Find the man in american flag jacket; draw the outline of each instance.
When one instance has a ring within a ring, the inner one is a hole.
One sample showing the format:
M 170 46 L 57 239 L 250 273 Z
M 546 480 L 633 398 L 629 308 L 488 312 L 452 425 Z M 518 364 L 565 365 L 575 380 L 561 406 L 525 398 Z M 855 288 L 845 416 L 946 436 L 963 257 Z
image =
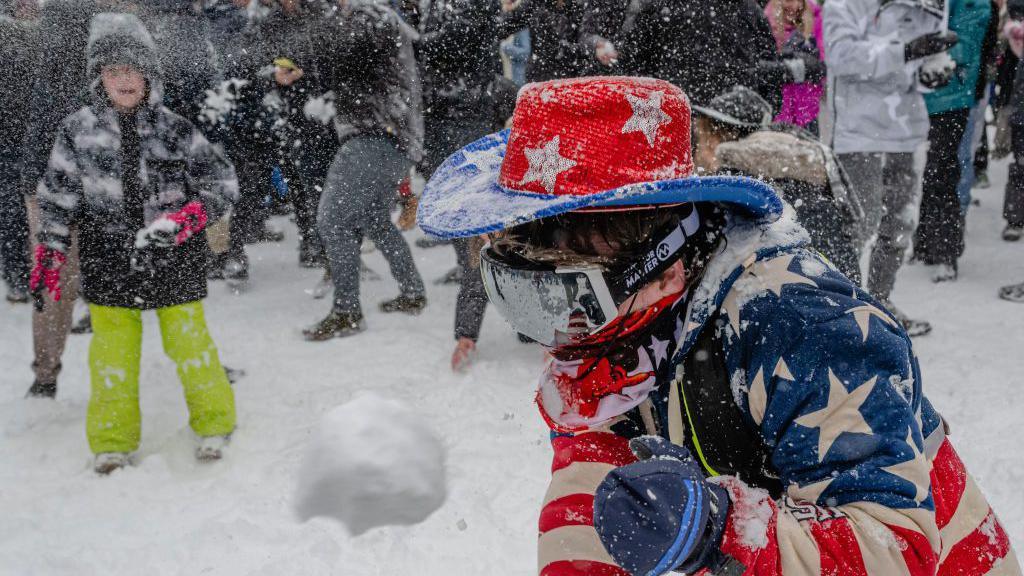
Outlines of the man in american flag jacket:
M 528 85 L 521 90 L 511 130 L 476 141 L 451 157 L 430 179 L 420 206 L 420 226 L 434 235 L 456 237 L 503 230 L 481 254 L 481 270 L 491 301 L 516 330 L 543 344 L 552 356 L 536 394 L 541 413 L 552 429 L 552 479 L 539 516 L 539 573 L 544 576 L 687 573 L 761 576 L 814 574 L 941 575 L 1022 574 L 1005 531 L 951 445 L 944 422 L 923 393 L 920 370 L 909 337 L 890 313 L 807 245 L 807 236 L 769 185 L 749 178 L 692 176 L 688 100 L 678 88 L 663 81 L 637 78 L 585 78 Z

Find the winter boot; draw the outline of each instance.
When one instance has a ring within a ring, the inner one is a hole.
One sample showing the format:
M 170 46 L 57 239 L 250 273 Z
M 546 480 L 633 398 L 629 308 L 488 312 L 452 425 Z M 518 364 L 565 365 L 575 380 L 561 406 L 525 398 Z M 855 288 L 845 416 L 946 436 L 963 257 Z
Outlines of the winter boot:
M 269 222 L 265 222 L 264 224 L 256 229 L 245 238 L 245 244 L 264 243 L 278 243 L 283 241 L 285 237 L 284 232 L 278 229 Z
M 429 236 L 417 239 L 415 242 L 416 247 L 424 249 L 434 248 L 435 247 L 450 244 L 452 240 L 450 240 Z
M 933 283 L 938 283 L 954 281 L 957 279 L 958 273 L 956 264 L 939 264 L 937 265 L 929 266 L 930 277 Z
M 345 337 L 357 334 L 366 329 L 361 312 L 343 312 L 332 310 L 327 317 L 315 325 L 308 328 L 303 331 L 304 338 L 308 341 L 325 341 L 337 337 Z
M 30 302 L 30 296 L 28 290 L 27 290 L 12 286 L 8 288 L 6 296 L 7 302 L 14 304 L 24 304 Z
M 389 313 L 403 312 L 413 315 L 417 315 L 422 312 L 426 305 L 426 300 L 425 296 L 417 296 L 413 297 L 401 295 L 391 300 L 380 302 L 379 307 L 382 312 Z
M 70 330 L 71 334 L 77 335 L 90 334 L 93 332 L 91 321 L 91 317 L 88 313 L 80 319 Z
M 979 189 L 987 189 L 991 187 L 991 184 L 988 176 L 987 171 L 976 171 L 974 184 L 972 188 Z
M 460 284 L 463 277 L 463 272 L 461 266 L 456 266 L 435 281 L 435 285 L 443 285 Z
M 1002 287 L 999 292 L 999 297 L 1010 302 L 1024 303 L 1024 282 L 1016 284 Z
M 1024 227 L 1007 224 L 1002 233 L 1002 240 L 1009 242 L 1014 242 L 1019 241 L 1024 234 Z
M 303 242 L 300 246 L 299 263 L 302 268 L 321 268 L 325 266 L 326 260 L 322 248 L 311 243 Z
M 219 460 L 222 458 L 225 449 L 230 440 L 230 435 L 225 435 L 221 436 L 216 436 L 200 437 L 195 453 L 196 459 L 201 462 L 207 462 Z
M 56 381 L 48 382 L 44 382 L 36 379 L 29 389 L 26 395 L 27 398 L 47 398 L 52 399 L 56 397 L 57 387 Z
M 130 454 L 121 452 L 110 452 L 106 453 L 100 453 L 95 456 L 93 468 L 96 473 L 102 475 L 108 475 L 114 471 L 125 467 L 130 464 Z
M 881 302 L 885 309 L 889 311 L 902 326 L 909 336 L 914 337 L 927 335 L 932 331 L 932 327 L 929 322 L 910 318 L 892 304 L 891 301 L 885 300 Z

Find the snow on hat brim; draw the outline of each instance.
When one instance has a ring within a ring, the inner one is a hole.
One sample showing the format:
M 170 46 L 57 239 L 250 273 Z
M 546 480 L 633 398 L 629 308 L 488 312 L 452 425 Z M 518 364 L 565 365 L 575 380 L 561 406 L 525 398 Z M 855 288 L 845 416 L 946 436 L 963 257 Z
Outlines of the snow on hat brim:
M 527 222 L 586 208 L 643 206 L 692 202 L 715 202 L 735 205 L 757 219 L 774 220 L 782 213 L 782 202 L 772 186 L 753 178 L 733 176 L 691 177 L 634 184 L 589 195 L 550 195 L 519 191 L 503 187 L 497 183 L 510 132 L 506 129 L 473 142 L 449 157 L 432 175 L 425 188 L 418 210 L 418 224 L 426 233 L 443 238 L 456 238 L 473 236 L 504 229 Z

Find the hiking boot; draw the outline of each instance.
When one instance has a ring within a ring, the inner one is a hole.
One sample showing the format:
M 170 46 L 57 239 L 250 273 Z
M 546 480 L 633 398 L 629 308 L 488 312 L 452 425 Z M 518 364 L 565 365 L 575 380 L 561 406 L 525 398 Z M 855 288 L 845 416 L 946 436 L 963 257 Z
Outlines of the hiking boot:
M 932 326 L 928 321 L 913 319 L 909 317 L 887 300 L 880 302 L 901 325 L 910 337 L 923 336 L 929 334 L 932 330 Z
M 15 287 L 9 287 L 6 296 L 7 302 L 14 304 L 24 304 L 30 302 L 30 296 L 28 290 Z
M 76 335 L 91 334 L 93 331 L 91 323 L 91 315 L 87 313 L 70 329 L 70 333 Z
M 102 475 L 108 475 L 114 471 L 125 467 L 130 464 L 130 454 L 121 452 L 104 453 L 96 454 L 93 468 L 96 473 Z
M 345 337 L 357 334 L 365 329 L 363 318 L 361 312 L 343 312 L 332 310 L 325 318 L 315 325 L 303 330 L 303 336 L 308 341 L 325 341 L 337 337 Z
M 435 247 L 450 244 L 451 240 L 430 236 L 425 236 L 414 241 L 416 247 L 424 249 L 434 248 Z
M 27 398 L 47 398 L 51 399 L 55 398 L 57 389 L 56 381 L 48 382 L 44 382 L 36 379 L 31 386 L 26 395 Z
M 230 435 L 214 436 L 200 437 L 198 443 L 195 453 L 196 459 L 201 462 L 207 462 L 219 460 L 223 457 L 224 451 L 230 440 Z
M 1020 303 L 1024 303 L 1024 282 L 1016 284 L 1002 287 L 999 291 L 999 297 L 1005 300 Z
M 957 279 L 958 273 L 956 265 L 944 264 L 929 266 L 931 282 L 936 283 L 940 283 L 954 281 Z
M 972 188 L 979 189 L 987 189 L 991 187 L 991 184 L 988 176 L 987 171 L 976 171 L 974 184 Z
M 1019 241 L 1024 234 L 1024 227 L 1011 225 L 1007 225 L 1002 232 L 1002 240 L 1009 242 L 1014 242 Z
M 414 315 L 418 315 L 426 307 L 426 300 L 425 296 L 417 296 L 413 297 L 401 295 L 393 299 L 379 303 L 380 310 L 385 313 L 391 313 L 402 312 Z

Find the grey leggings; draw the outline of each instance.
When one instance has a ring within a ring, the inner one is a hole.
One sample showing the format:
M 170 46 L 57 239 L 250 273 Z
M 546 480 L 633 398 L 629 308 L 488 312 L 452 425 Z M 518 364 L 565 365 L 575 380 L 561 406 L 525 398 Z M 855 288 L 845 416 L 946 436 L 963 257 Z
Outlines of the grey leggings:
M 317 226 L 324 245 L 335 290 L 333 307 L 340 312 L 361 312 L 359 297 L 360 247 L 364 234 L 374 241 L 386 259 L 403 295 L 418 298 L 426 293 L 408 245 L 390 217 L 398 183 L 405 177 L 410 164 L 395 142 L 384 136 L 357 136 L 344 143 L 337 152 L 329 171 L 319 206 Z
M 896 275 L 903 262 L 904 254 L 909 245 L 915 229 L 917 209 L 916 202 L 916 175 L 912 153 L 852 153 L 837 155 L 849 176 L 853 189 L 865 211 L 866 219 L 864 224 L 862 243 L 867 243 L 877 232 L 877 239 L 871 253 L 867 285 L 868 291 L 879 300 L 887 300 L 894 286 Z

